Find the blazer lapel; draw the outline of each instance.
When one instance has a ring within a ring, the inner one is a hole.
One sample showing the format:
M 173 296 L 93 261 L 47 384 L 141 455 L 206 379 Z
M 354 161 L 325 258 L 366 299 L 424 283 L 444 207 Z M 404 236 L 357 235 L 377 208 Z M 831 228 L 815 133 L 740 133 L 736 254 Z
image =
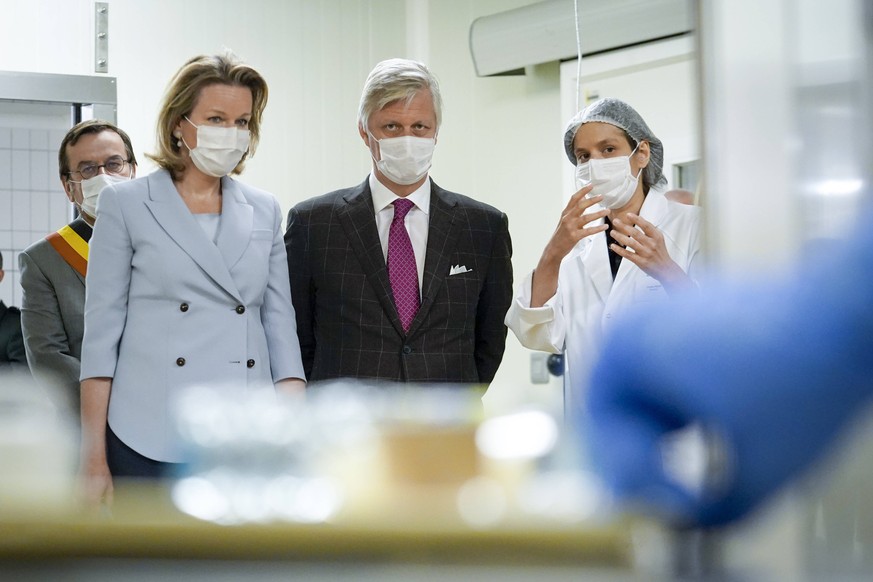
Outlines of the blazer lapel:
M 380 239 L 376 226 L 372 197 L 367 179 L 362 184 L 344 196 L 337 214 L 352 248 L 359 260 L 365 273 L 376 294 L 379 301 L 392 324 L 400 335 L 404 334 L 394 301 Z
M 451 268 L 451 256 L 456 247 L 461 226 L 455 218 L 457 201 L 450 193 L 438 187 L 432 182 L 427 246 L 423 279 L 423 287 L 421 307 L 410 325 L 409 334 L 414 333 L 424 320 L 434 303 L 435 299 Z
M 216 283 L 233 297 L 241 301 L 239 292 L 232 278 L 221 252 L 206 236 L 178 193 L 167 171 L 160 170 L 148 175 L 149 200 L 145 203 L 156 220 L 165 231 L 204 271 Z
M 606 236 L 604 232 L 600 232 L 586 240 L 587 248 L 581 253 L 577 259 L 584 262 L 585 268 L 590 275 L 597 293 L 605 304 L 609 296 L 613 283 L 611 269 L 606 241 Z
M 222 179 L 222 208 L 221 219 L 216 244 L 224 260 L 226 267 L 230 270 L 237 263 L 246 249 L 251 237 L 253 225 L 253 207 L 248 204 L 236 182 L 225 175 Z

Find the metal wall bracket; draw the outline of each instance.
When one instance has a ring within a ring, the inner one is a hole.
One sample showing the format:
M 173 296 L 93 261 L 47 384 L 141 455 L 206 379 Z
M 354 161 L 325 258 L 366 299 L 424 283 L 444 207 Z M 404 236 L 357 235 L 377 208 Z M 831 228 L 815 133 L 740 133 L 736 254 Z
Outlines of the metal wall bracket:
M 95 33 L 94 70 L 98 73 L 108 73 L 108 37 L 109 33 L 108 29 L 109 7 L 108 2 L 95 2 Z

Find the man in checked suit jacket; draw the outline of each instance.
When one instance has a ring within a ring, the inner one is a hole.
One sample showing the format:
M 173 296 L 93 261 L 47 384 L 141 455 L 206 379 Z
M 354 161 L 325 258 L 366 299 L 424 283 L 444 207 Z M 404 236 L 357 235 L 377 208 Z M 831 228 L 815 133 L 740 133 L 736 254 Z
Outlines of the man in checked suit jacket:
M 437 82 L 425 65 L 402 58 L 379 62 L 366 81 L 359 108 L 359 132 L 373 159 L 373 171 L 361 184 L 304 201 L 290 211 L 285 237 L 292 293 L 305 372 L 310 382 L 345 377 L 407 382 L 491 383 L 502 358 L 507 334 L 503 321 L 512 297 L 511 243 L 506 215 L 492 207 L 441 188 L 427 176 L 441 119 L 441 100 Z M 404 219 L 418 277 L 415 309 L 409 314 L 399 314 L 389 267 L 394 201 L 406 198 L 415 204 Z
M 59 148 L 59 176 L 66 195 L 79 211 L 79 217 L 59 230 L 34 243 L 19 254 L 20 279 L 23 292 L 21 318 L 28 363 L 32 373 L 40 383 L 57 389 L 65 404 L 71 405 L 78 416 L 80 360 L 84 328 L 85 274 L 87 268 L 88 248 L 94 222 L 96 202 L 90 194 L 105 180 L 110 172 L 108 167 L 115 168 L 119 160 L 124 160 L 111 180 L 135 178 L 136 161 L 130 139 L 124 131 L 109 122 L 89 119 L 68 130 Z M 82 172 L 89 176 L 96 170 L 97 174 L 88 181 Z

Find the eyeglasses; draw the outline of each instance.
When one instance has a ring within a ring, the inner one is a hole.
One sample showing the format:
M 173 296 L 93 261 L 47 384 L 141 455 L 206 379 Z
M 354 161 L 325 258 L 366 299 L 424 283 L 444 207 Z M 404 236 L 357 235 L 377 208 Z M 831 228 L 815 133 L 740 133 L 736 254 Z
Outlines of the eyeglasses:
M 80 174 L 83 181 L 92 178 L 99 174 L 100 168 L 104 168 L 107 174 L 121 175 L 129 161 L 119 156 L 114 156 L 106 161 L 104 164 L 96 164 L 83 166 L 78 170 L 66 173 L 71 177 L 75 174 Z

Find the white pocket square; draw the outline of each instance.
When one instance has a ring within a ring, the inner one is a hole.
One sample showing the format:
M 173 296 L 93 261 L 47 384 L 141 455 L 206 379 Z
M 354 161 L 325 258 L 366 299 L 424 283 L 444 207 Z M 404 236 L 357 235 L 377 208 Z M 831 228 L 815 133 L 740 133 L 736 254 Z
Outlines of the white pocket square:
M 451 267 L 449 274 L 449 276 L 466 273 L 472 271 L 472 269 L 469 269 L 465 266 L 456 265 Z

